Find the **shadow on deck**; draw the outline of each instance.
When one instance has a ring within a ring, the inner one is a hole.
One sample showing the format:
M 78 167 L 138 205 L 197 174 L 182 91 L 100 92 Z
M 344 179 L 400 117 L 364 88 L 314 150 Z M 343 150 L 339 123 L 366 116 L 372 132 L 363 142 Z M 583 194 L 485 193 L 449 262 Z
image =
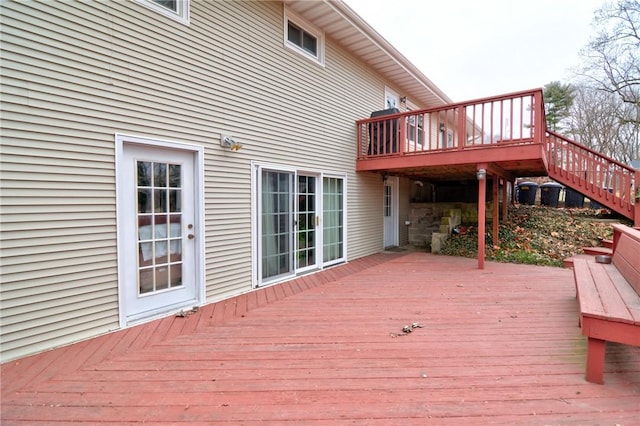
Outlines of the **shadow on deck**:
M 369 424 L 373 425 L 446 424 L 634 424 L 640 416 L 640 348 L 608 345 L 604 386 L 585 382 L 585 340 L 580 333 L 572 272 L 566 269 L 489 262 L 481 272 L 472 259 L 432 255 L 416 251 L 375 255 L 205 307 L 185 317 L 171 317 L 2 365 L 2 424 L 136 423 L 241 424 Z M 416 322 L 423 326 L 405 335 L 401 327 Z

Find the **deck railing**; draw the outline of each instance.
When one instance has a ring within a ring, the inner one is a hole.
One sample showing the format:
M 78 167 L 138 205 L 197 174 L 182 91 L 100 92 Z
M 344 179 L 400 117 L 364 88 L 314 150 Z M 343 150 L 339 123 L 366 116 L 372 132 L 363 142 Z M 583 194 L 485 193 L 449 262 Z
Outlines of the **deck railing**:
M 573 141 L 561 135 L 547 130 L 546 135 L 547 168 L 549 176 L 558 182 L 573 188 L 584 195 L 608 208 L 612 209 L 633 219 L 633 207 L 640 178 L 640 172 L 617 161 Z
M 494 145 L 543 143 L 542 133 L 535 130 L 544 128 L 544 110 L 542 106 L 542 91 L 538 89 L 426 109 L 410 111 L 356 121 L 357 133 L 358 159 L 362 159 L 455 150 L 463 150 Z

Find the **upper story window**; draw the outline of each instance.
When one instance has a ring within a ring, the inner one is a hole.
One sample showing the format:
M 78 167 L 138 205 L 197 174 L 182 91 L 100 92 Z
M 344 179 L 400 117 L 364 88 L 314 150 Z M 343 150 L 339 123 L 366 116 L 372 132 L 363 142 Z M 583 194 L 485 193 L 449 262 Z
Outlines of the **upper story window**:
M 324 66 L 324 34 L 320 31 L 285 8 L 285 21 L 284 36 L 285 46 L 317 62 Z
M 186 25 L 188 25 L 190 21 L 190 0 L 134 0 L 150 9 L 151 9 L 168 17 L 176 20 Z

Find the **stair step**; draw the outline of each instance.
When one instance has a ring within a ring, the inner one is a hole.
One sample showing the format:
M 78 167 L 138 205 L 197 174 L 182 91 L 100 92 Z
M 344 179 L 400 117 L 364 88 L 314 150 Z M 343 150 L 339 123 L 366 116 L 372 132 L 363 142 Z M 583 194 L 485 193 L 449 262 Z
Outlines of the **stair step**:
M 593 255 L 611 255 L 613 252 L 611 248 L 603 247 L 583 247 L 583 252 L 584 254 Z
M 613 248 L 613 240 L 609 239 L 602 239 L 601 242 L 603 246 L 603 247 L 611 249 Z
M 573 263 L 574 259 L 579 258 L 588 259 L 592 259 L 593 257 L 592 255 L 582 254 L 578 254 L 571 257 L 567 258 L 563 260 L 563 267 L 568 268 L 573 268 Z

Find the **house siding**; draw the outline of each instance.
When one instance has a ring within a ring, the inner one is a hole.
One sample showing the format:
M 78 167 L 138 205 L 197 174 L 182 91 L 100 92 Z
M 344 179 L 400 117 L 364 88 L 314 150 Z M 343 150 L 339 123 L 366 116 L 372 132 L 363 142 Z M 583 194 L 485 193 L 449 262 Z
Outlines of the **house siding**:
M 347 181 L 347 233 L 348 260 L 380 251 L 382 244 L 382 183 L 378 174 L 355 174 L 355 121 L 380 107 L 386 82 L 327 36 L 324 68 L 283 46 L 283 5 L 278 2 L 191 2 L 191 23 L 187 27 L 133 2 L 1 2 L 2 11 L 2 282 L 1 286 L 2 362 L 118 329 L 119 325 L 118 302 L 114 134 L 121 133 L 204 146 L 205 284 L 207 303 L 251 290 L 251 160 L 346 174 Z M 231 134 L 245 146 L 237 153 L 219 147 L 220 134 Z

